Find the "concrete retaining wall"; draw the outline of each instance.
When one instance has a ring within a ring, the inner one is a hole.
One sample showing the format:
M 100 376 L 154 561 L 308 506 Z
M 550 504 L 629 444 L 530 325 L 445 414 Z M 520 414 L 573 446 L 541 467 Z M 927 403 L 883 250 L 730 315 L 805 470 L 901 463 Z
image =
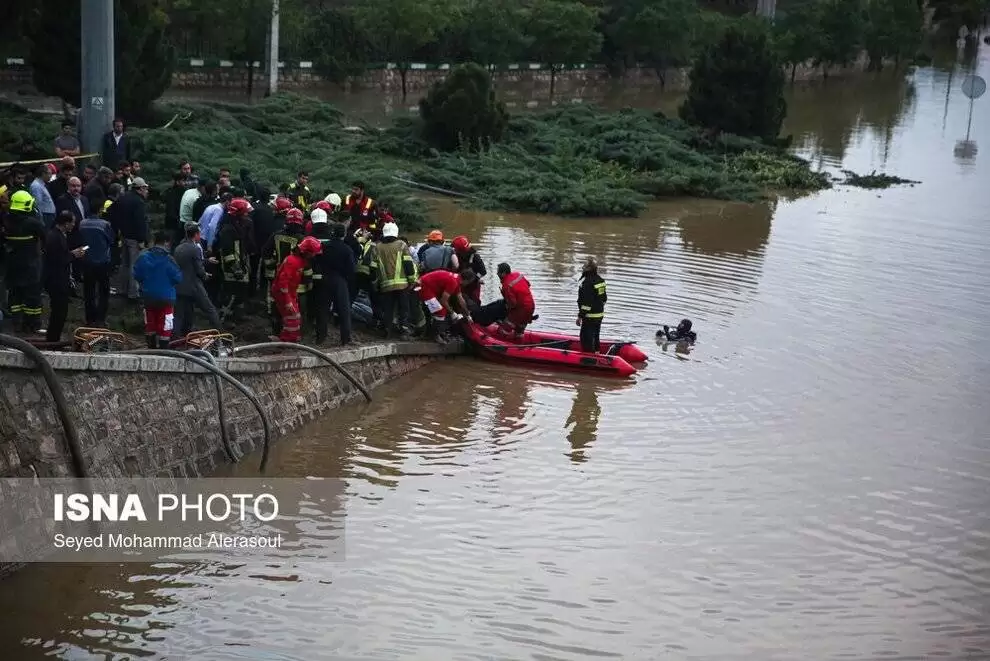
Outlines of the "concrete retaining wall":
M 245 63 L 203 60 L 181 60 L 173 75 L 172 89 L 247 89 L 248 73 Z M 386 64 L 379 67 L 368 69 L 342 86 L 346 91 L 377 90 L 390 94 L 401 93 L 401 74 L 394 64 Z M 279 87 L 285 90 L 304 91 L 311 88 L 338 88 L 318 75 L 310 62 L 284 62 L 279 70 Z M 532 87 L 534 91 L 549 90 L 551 73 L 546 65 L 534 63 L 512 64 L 497 76 L 500 83 Z M 556 87 L 561 93 L 591 85 L 601 85 L 611 82 L 602 66 L 588 64 L 571 67 L 556 73 Z M 33 87 L 30 68 L 22 58 L 7 58 L 6 62 L 0 62 L 0 85 L 11 88 L 20 88 L 27 94 Z M 448 64 L 435 65 L 418 63 L 407 73 L 407 90 L 414 93 L 423 91 L 446 76 L 450 68 Z M 628 86 L 659 85 L 658 76 L 652 68 L 629 69 L 620 83 Z M 686 91 L 689 82 L 687 69 L 673 69 L 665 72 L 666 89 L 673 91 Z M 807 65 L 797 67 L 795 80 L 805 81 L 822 77 L 822 68 Z M 829 71 L 830 76 L 862 72 L 868 63 L 864 54 L 857 62 L 846 68 L 834 68 Z M 259 91 L 266 86 L 267 73 L 259 67 L 253 70 L 253 83 Z
M 178 358 L 116 354 L 66 354 L 47 353 L 65 391 L 90 473 L 100 477 L 204 476 L 226 460 L 221 439 L 213 376 L 200 367 Z M 18 352 L 0 350 L 0 477 L 62 477 L 71 475 L 71 465 L 62 427 L 46 384 L 30 359 Z M 354 387 L 328 365 L 314 356 L 282 354 L 270 357 L 218 359 L 219 366 L 252 389 L 272 419 L 274 436 L 280 436 L 304 422 L 355 397 L 364 399 Z M 443 355 L 461 351 L 457 344 L 446 347 L 424 343 L 382 343 L 332 354 L 369 388 L 415 369 Z M 224 385 L 229 436 L 244 454 L 259 448 L 263 437 L 261 421 L 252 404 L 231 385 Z

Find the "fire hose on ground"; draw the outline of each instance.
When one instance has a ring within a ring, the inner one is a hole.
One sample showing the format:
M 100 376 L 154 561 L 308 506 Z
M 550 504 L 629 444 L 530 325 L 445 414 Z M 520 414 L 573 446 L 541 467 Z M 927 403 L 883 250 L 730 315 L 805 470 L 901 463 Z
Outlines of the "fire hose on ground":
M 52 366 L 41 351 L 29 343 L 19 338 L 7 335 L 0 334 L 0 346 L 17 350 L 33 360 L 41 373 L 49 389 L 62 425 L 72 464 L 76 477 L 83 478 L 87 477 L 88 473 L 80 443 L 77 429 L 69 413 L 69 407 L 64 392 Z
M 243 456 L 235 446 L 230 441 L 227 428 L 227 422 L 225 410 L 225 403 L 223 393 L 223 381 L 219 376 L 213 375 L 217 397 L 217 402 L 219 414 L 219 422 L 222 442 L 230 460 L 234 463 L 238 463 Z M 213 355 L 207 351 L 200 349 L 193 349 L 186 352 L 192 355 L 199 356 L 216 367 L 216 361 Z
M 337 361 L 325 353 L 311 347 L 300 344 L 285 342 L 265 342 L 233 348 L 233 353 L 236 355 L 252 351 L 261 350 L 269 348 L 286 348 L 306 352 L 318 357 L 332 366 L 363 394 L 368 402 L 372 402 L 372 396 L 366 387 L 349 371 L 345 368 Z

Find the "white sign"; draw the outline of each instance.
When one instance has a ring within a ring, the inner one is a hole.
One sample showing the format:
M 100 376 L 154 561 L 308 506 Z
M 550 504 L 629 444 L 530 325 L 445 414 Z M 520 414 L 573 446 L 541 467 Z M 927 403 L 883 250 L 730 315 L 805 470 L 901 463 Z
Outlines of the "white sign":
M 102 108 L 104 105 L 104 97 L 91 97 L 91 107 L 98 107 Z

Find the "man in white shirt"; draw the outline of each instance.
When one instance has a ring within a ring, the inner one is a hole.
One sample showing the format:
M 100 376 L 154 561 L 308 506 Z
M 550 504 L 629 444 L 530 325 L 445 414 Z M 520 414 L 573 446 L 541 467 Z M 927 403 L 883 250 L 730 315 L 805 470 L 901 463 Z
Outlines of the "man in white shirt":
M 204 193 L 204 182 L 201 180 L 197 180 L 197 186 L 187 189 L 181 198 L 180 203 L 179 217 L 180 223 L 183 227 L 187 224 L 198 222 L 198 219 L 193 219 L 193 210 L 195 203 Z

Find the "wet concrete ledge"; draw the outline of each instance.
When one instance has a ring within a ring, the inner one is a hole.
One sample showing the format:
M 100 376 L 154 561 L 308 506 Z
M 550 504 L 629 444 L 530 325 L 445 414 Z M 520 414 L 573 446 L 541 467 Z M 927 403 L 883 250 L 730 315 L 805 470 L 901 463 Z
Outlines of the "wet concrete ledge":
M 96 477 L 206 476 L 229 461 L 222 441 L 214 377 L 201 367 L 179 358 L 120 354 L 81 354 L 45 352 L 66 394 L 89 472 Z M 71 475 L 71 463 L 60 419 L 45 381 L 27 356 L 15 351 L 0 351 L 0 477 L 62 477 Z M 272 422 L 273 441 L 306 422 L 343 405 L 364 406 L 364 397 L 337 370 L 317 357 L 274 348 L 251 357 L 218 359 L 218 366 L 250 388 L 262 404 Z M 424 365 L 462 352 L 461 343 L 382 342 L 344 350 L 326 352 L 351 372 L 369 389 Z M 245 455 L 261 447 L 264 427 L 255 408 L 234 386 L 223 385 L 228 436 L 233 446 Z
M 120 353 L 96 354 L 57 352 L 43 352 L 55 370 L 123 372 L 149 372 L 206 373 L 205 369 L 186 360 L 171 357 L 132 355 Z M 463 353 L 463 347 L 458 343 L 440 345 L 430 342 L 383 342 L 346 349 L 332 349 L 325 352 L 341 364 L 346 365 L 380 358 L 410 356 L 442 356 Z M 217 358 L 218 366 L 232 374 L 259 373 L 326 366 L 325 362 L 314 356 L 302 353 L 293 354 L 291 350 L 272 349 L 267 352 L 260 351 L 243 358 Z M 35 362 L 19 351 L 0 351 L 0 370 L 7 368 L 36 369 Z

